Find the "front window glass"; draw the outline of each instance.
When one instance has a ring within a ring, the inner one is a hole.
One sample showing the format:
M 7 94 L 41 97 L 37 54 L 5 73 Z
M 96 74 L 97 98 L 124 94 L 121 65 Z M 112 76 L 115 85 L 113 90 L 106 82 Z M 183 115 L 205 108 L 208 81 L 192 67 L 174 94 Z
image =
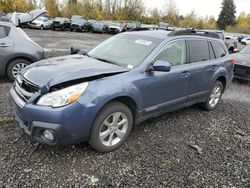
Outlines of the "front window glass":
M 173 66 L 181 65 L 186 63 L 186 44 L 185 40 L 179 40 L 174 42 L 173 42 L 168 45 L 165 48 L 155 59 L 154 62 L 158 60 L 160 60 L 165 61 L 169 63 Z
M 107 40 L 96 47 L 89 52 L 88 55 L 94 58 L 117 64 L 121 66 L 130 67 L 134 67 L 140 64 L 152 51 L 156 46 L 160 44 L 161 40 L 142 36 L 130 35 L 122 34 L 113 37 Z

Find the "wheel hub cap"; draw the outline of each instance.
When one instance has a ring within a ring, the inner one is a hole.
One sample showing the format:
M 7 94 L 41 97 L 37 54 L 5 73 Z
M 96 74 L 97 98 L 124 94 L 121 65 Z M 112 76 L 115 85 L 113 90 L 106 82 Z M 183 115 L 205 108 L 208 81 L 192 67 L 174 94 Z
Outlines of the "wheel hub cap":
M 14 65 L 12 69 L 12 73 L 15 78 L 18 74 L 19 74 L 21 70 L 25 68 L 27 65 L 26 63 L 19 63 L 15 65 Z
M 222 92 L 220 87 L 218 86 L 216 86 L 213 90 L 211 95 L 210 96 L 209 104 L 211 107 L 215 107 L 218 103 L 220 99 Z
M 102 124 L 99 133 L 99 137 L 102 144 L 106 146 L 111 146 L 115 145 L 121 141 L 125 135 L 128 129 L 128 120 L 127 116 L 123 113 L 119 112 L 116 112 L 107 117 Z

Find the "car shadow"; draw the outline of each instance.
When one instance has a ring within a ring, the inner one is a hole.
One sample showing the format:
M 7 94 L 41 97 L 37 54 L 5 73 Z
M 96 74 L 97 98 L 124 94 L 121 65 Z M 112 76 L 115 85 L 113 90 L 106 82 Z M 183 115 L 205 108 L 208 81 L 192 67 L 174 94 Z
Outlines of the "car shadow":
M 0 84 L 3 83 L 13 83 L 6 77 L 1 76 L 0 79 Z

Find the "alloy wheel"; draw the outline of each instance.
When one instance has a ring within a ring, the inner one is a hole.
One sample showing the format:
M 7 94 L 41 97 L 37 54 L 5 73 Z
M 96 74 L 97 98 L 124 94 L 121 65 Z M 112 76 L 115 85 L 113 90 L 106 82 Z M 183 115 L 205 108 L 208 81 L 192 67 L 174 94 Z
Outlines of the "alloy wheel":
M 12 69 L 12 73 L 15 78 L 21 71 L 23 69 L 29 65 L 26 63 L 18 63 L 14 65 Z
M 120 142 L 124 137 L 128 129 L 128 117 L 123 113 L 119 112 L 115 112 L 106 118 L 103 122 L 100 128 L 99 135 L 100 140 L 103 145 L 108 146 L 113 146 Z
M 218 103 L 220 99 L 222 94 L 222 90 L 221 87 L 218 86 L 214 87 L 214 88 L 211 95 L 210 96 L 209 104 L 212 108 L 216 106 Z

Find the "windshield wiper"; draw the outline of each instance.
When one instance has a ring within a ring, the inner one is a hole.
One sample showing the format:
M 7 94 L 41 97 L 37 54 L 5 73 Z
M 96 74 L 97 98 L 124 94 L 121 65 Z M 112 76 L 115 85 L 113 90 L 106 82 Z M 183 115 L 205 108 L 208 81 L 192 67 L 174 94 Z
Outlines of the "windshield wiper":
M 91 57 L 93 58 L 107 63 L 116 65 L 121 66 L 121 65 L 115 62 L 105 59 L 95 57 Z

